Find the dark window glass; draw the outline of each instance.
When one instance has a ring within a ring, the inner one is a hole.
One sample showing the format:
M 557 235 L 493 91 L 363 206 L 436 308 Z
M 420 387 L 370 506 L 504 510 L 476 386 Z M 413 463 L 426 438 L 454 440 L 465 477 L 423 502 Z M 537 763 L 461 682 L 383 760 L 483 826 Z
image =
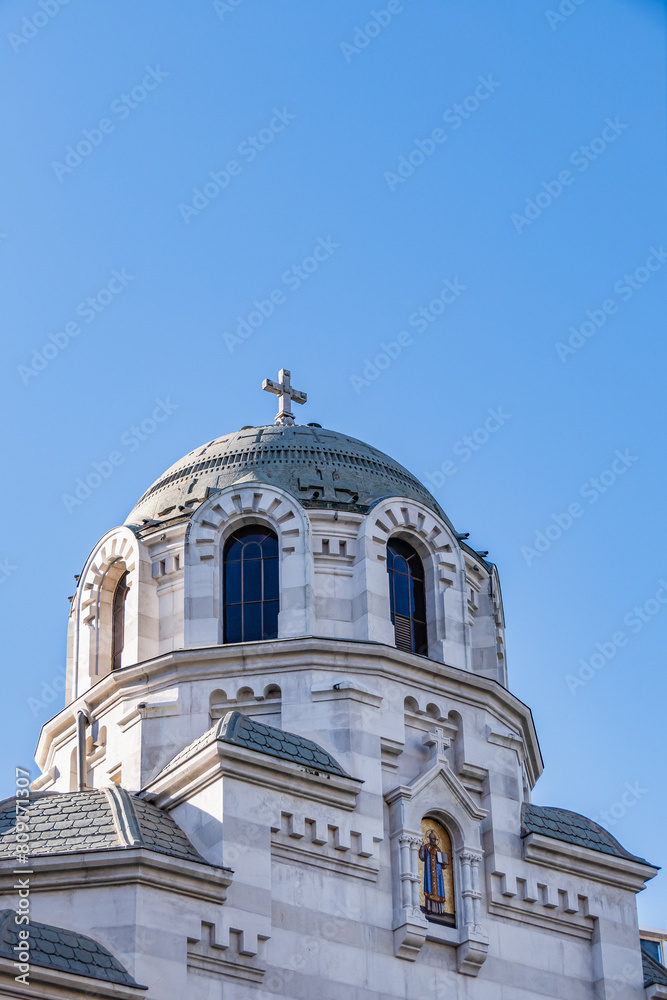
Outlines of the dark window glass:
M 400 539 L 391 539 L 387 546 L 387 566 L 389 578 L 391 617 L 395 632 L 395 640 L 397 648 L 424 655 L 428 654 L 425 601 L 424 570 L 419 554 L 408 544 Z
M 640 941 L 642 950 L 652 957 L 656 961 L 662 964 L 662 960 L 660 944 L 658 941 L 644 939 Z
M 224 609 L 223 626 L 225 643 L 248 641 L 276 638 L 278 634 L 279 588 L 278 577 L 278 541 L 274 532 L 256 525 L 243 528 L 233 534 L 226 544 L 224 551 L 223 597 Z
M 228 605 L 225 609 L 224 631 L 225 637 L 225 642 L 233 643 L 242 641 L 242 604 Z
M 279 601 L 269 601 L 264 603 L 263 632 L 264 639 L 278 638 L 278 625 Z
M 262 631 L 262 605 L 260 601 L 250 603 L 244 603 L 243 608 L 243 640 L 248 641 L 248 640 L 264 638 Z
M 245 605 L 255 602 L 261 602 L 262 598 L 262 564 L 261 559 L 252 557 L 249 559 L 244 559 L 242 572 L 243 578 L 243 585 L 242 589 L 244 606 Z
M 236 561 L 227 561 L 225 565 L 224 578 L 224 583 L 225 593 L 234 594 L 241 592 L 241 560 Z
M 125 603 L 128 591 L 127 578 L 128 574 L 126 570 L 117 583 L 112 600 L 112 667 L 113 671 L 121 667 L 122 654 L 124 645 L 125 611 Z

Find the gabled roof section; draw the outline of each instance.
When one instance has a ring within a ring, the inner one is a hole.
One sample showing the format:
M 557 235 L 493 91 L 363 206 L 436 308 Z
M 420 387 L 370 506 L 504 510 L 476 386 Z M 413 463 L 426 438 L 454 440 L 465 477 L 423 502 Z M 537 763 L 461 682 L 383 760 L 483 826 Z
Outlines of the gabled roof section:
M 634 855 L 625 850 L 611 834 L 592 820 L 571 811 L 553 807 L 542 807 L 526 802 L 523 812 L 523 836 L 533 833 L 546 836 L 578 846 L 587 848 L 620 858 L 644 864 L 649 864 L 645 859 Z
M 157 807 L 140 799 L 121 788 L 114 787 L 70 793 L 43 793 L 32 797 L 19 819 L 29 827 L 30 856 L 38 856 L 91 851 L 142 848 L 173 857 L 207 864 L 172 818 Z M 16 858 L 16 799 L 12 798 L 0 802 L 0 859 Z
M 36 922 L 31 919 L 29 927 L 30 963 L 42 967 L 144 990 L 148 988 L 139 985 L 119 961 L 102 945 L 88 936 L 51 925 Z M 15 948 L 19 945 L 18 927 L 15 921 L 17 911 L 6 909 L 0 911 L 0 957 L 16 962 L 17 956 Z
M 216 741 L 242 747 L 280 759 L 292 762 L 312 770 L 349 777 L 332 755 L 318 744 L 301 736 L 264 724 L 237 711 L 230 711 L 213 727 L 173 758 L 161 772 L 160 776 L 164 775 L 195 755 L 201 749 Z
M 667 986 L 667 968 L 657 961 L 642 949 L 642 958 L 644 981 L 644 987 L 645 989 L 652 985 L 663 985 Z

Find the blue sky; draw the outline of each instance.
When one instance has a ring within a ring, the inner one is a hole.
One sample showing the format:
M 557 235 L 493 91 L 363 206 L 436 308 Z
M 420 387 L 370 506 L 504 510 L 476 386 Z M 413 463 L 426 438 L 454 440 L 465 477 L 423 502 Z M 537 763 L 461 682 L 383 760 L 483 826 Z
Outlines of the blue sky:
M 6 0 L 0 7 L 0 41 L 5 88 L 0 221 L 6 356 L 2 382 L 6 507 L 0 552 L 5 645 L 2 792 L 9 795 L 14 764 L 31 761 L 39 726 L 59 707 L 69 593 L 91 548 L 166 467 L 195 446 L 243 425 L 272 422 L 276 401 L 259 387 L 284 365 L 310 397 L 302 418 L 351 433 L 386 451 L 427 481 L 455 524 L 499 566 L 505 601 L 511 688 L 533 708 L 546 765 L 534 801 L 571 808 L 603 821 L 628 849 L 665 864 L 665 682 L 667 535 L 665 530 L 664 313 L 667 270 L 665 211 L 665 8 L 656 0 L 599 0 L 559 3 L 423 0 L 300 2 L 260 0 L 133 4 Z M 643 922 L 667 926 L 665 878 L 660 875 L 638 900 Z M 63 499 L 114 450 L 123 458 L 101 485 L 77 505 Z M 170 415 L 149 432 L 140 429 L 161 400 Z

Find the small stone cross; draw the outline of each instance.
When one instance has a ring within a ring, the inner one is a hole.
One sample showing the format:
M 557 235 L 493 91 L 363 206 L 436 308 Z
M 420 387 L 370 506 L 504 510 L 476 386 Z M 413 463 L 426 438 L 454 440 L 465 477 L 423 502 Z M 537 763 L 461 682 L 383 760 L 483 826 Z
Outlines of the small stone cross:
M 426 746 L 431 747 L 435 747 L 435 756 L 437 760 L 446 760 L 445 751 L 449 748 L 451 741 L 444 733 L 443 729 L 439 727 L 435 727 L 428 732 L 424 734 L 422 742 Z
M 284 369 L 280 369 L 278 382 L 270 379 L 264 379 L 262 386 L 263 390 L 276 394 L 279 398 L 279 409 L 274 421 L 275 425 L 294 425 L 294 418 L 290 405 L 292 401 L 303 405 L 307 400 L 307 393 L 294 389 L 291 385 L 291 371 Z

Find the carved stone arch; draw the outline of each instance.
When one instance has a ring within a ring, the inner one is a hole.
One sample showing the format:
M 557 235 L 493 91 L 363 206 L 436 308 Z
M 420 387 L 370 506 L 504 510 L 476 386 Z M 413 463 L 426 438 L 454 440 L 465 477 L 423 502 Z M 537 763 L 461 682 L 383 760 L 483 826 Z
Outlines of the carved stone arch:
M 211 725 L 224 716 L 229 708 L 229 700 L 226 691 L 220 688 L 217 688 L 209 694 L 209 720 Z
M 249 685 L 244 683 L 243 685 L 239 687 L 236 693 L 235 699 L 237 703 L 254 702 L 257 697 L 253 688 Z
M 387 498 L 376 505 L 366 518 L 360 529 L 360 548 L 365 554 L 360 566 L 357 593 L 367 592 L 367 612 L 363 625 L 367 634 L 358 633 L 355 637 L 372 639 L 394 645 L 394 636 L 390 618 L 389 588 L 386 567 L 386 550 L 388 541 L 393 537 L 403 539 L 415 549 L 424 563 L 429 658 L 467 668 L 463 600 L 464 576 L 460 546 L 449 525 L 428 508 L 418 502 L 401 498 Z
M 462 714 L 455 710 L 450 710 L 444 723 L 443 728 L 451 740 L 450 751 L 450 761 L 455 774 L 459 775 L 463 768 L 466 760 L 465 746 L 465 731 Z
M 423 714 L 420 709 L 418 699 L 410 694 L 404 698 L 404 714 Z
M 185 646 L 218 645 L 222 643 L 222 557 L 225 541 L 233 532 L 244 526 L 255 524 L 265 525 L 276 533 L 279 543 L 280 569 L 280 609 L 278 625 L 279 638 L 307 635 L 311 632 L 312 553 L 308 518 L 300 504 L 286 492 L 269 484 L 250 482 L 229 486 L 217 493 L 197 509 L 188 526 L 185 539 Z
M 127 572 L 127 598 L 125 604 L 124 643 L 121 664 L 126 667 L 157 654 L 157 599 L 148 555 L 140 541 L 128 527 L 117 527 L 103 537 L 91 554 L 80 576 L 72 610 L 68 670 L 68 701 L 73 700 L 111 671 L 111 617 L 113 597 L 119 581 Z

